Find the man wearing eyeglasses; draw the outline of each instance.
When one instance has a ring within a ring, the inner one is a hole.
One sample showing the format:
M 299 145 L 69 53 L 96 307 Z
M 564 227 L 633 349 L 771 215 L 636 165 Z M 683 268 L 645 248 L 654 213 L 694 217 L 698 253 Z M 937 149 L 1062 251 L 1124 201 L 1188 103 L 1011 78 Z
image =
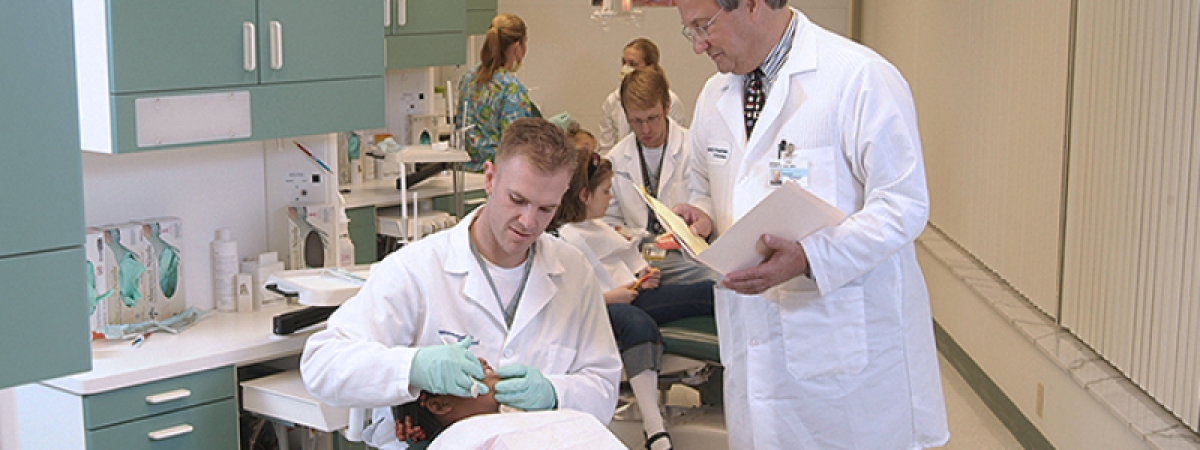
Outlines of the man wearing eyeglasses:
M 841 222 L 796 241 L 771 235 L 761 237 L 769 256 L 758 266 L 725 274 L 714 295 L 725 384 L 726 419 L 731 449 L 914 449 L 941 446 L 949 439 L 928 296 L 912 243 L 927 223 L 929 204 L 915 110 L 909 87 L 896 68 L 871 50 L 821 28 L 783 0 L 677 0 L 684 35 L 697 53 L 706 53 L 720 72 L 708 80 L 697 101 L 690 136 L 691 156 L 685 167 L 689 201 L 674 208 L 700 235 L 723 232 L 763 198 L 786 183 L 795 183 L 849 215 Z
M 683 177 L 683 164 L 688 155 L 687 138 L 689 131 L 667 115 L 672 105 L 668 81 L 661 71 L 650 68 L 638 68 L 622 79 L 619 96 L 631 133 L 618 142 L 609 153 L 614 173 L 612 187 L 613 197 L 606 212 L 605 221 L 626 235 L 641 240 L 642 256 L 653 266 L 661 270 L 660 285 L 691 284 L 707 280 L 716 280 L 716 273 L 696 262 L 686 259 L 679 250 L 664 250 L 657 247 L 655 238 L 665 231 L 641 198 L 641 188 L 668 205 L 687 202 L 687 194 Z

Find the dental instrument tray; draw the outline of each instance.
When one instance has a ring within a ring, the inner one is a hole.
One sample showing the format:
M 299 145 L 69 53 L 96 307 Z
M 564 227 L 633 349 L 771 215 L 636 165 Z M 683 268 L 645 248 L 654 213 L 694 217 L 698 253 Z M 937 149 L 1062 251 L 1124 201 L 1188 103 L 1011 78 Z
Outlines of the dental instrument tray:
M 273 322 L 273 332 L 278 335 L 287 335 L 312 325 L 325 321 L 339 305 L 357 293 L 369 272 L 368 265 L 349 269 L 336 268 L 283 271 L 270 276 L 264 284 L 264 289 L 292 298 L 296 298 L 299 304 L 312 306 L 301 310 L 275 315 Z
M 290 298 L 296 298 L 299 304 L 311 306 L 337 306 L 356 294 L 369 272 L 369 266 L 358 266 L 348 269 L 337 268 L 289 270 L 270 275 L 264 283 L 264 288 Z

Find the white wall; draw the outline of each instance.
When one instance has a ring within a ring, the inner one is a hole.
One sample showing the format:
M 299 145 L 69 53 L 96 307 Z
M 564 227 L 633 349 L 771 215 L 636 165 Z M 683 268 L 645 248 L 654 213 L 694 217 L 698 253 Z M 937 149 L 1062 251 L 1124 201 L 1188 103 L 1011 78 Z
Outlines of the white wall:
M 210 266 L 210 244 L 218 227 L 230 227 L 242 255 L 256 254 L 265 250 L 267 243 L 264 184 L 264 144 L 260 141 L 121 155 L 83 154 L 85 220 L 87 225 L 93 226 L 161 216 L 176 216 L 182 219 L 183 240 L 181 266 L 184 277 L 184 292 L 189 306 L 205 309 L 212 309 Z
M 605 97 L 619 86 L 620 57 L 625 45 L 637 37 L 647 37 L 658 45 L 661 55 L 660 62 L 666 73 L 671 87 L 684 102 L 685 122 L 690 124 L 696 98 L 705 81 L 716 71 L 715 66 L 707 56 L 694 54 L 691 44 L 680 34 L 681 23 L 677 9 L 673 7 L 643 7 L 644 15 L 639 29 L 617 20 L 604 30 L 589 17 L 594 9 L 589 0 L 499 0 L 499 12 L 517 14 L 526 22 L 529 32 L 529 49 L 518 76 L 531 92 L 532 99 L 547 116 L 566 111 L 586 129 L 597 132 L 600 119 L 600 107 Z M 789 3 L 804 12 L 818 24 L 843 34 L 849 31 L 849 0 L 793 0 Z

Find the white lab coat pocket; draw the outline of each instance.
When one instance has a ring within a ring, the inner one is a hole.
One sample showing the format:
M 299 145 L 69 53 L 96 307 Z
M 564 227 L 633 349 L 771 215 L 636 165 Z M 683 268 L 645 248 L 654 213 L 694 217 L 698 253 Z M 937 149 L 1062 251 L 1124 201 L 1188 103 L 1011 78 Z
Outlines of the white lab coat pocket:
M 539 368 L 545 376 L 553 375 L 566 374 L 570 369 L 576 355 L 576 350 L 559 344 L 551 343 L 545 346 L 532 347 L 533 352 L 524 362 L 528 365 Z
M 787 367 L 790 373 L 799 380 L 827 376 L 851 375 L 862 371 L 868 363 L 868 351 L 866 339 L 864 290 L 858 286 L 848 286 L 823 297 L 816 290 L 794 291 L 779 289 L 774 293 L 780 296 L 779 304 Z
M 799 148 L 794 149 L 790 157 L 783 158 L 795 166 L 807 168 L 807 179 L 802 184 L 807 190 L 828 203 L 837 205 L 837 174 L 836 159 L 840 154 L 836 147 L 827 146 L 825 147 Z

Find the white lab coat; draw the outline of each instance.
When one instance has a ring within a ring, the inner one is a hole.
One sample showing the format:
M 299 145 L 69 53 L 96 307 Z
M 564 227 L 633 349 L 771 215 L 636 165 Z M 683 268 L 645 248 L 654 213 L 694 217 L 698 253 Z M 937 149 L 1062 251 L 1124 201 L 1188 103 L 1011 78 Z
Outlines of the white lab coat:
M 622 285 L 636 281 L 638 272 L 649 266 L 638 249 L 639 241 L 631 241 L 626 239 L 609 225 L 600 219 L 594 219 L 581 222 L 565 224 L 560 228 L 559 233 L 562 238 L 585 254 L 590 260 L 594 258 L 593 266 L 597 266 L 596 275 L 600 278 L 603 291 L 606 292 Z
M 598 152 L 603 156 L 608 156 L 612 148 L 621 140 L 631 134 L 632 130 L 628 123 L 620 98 L 620 87 L 608 95 L 602 105 L 602 112 L 597 139 Z M 671 104 L 667 115 L 681 125 L 687 126 L 683 118 L 684 110 L 684 104 L 673 90 L 667 90 Z
M 743 119 L 743 76 L 720 73 L 709 79 L 699 97 L 693 121 L 688 180 L 692 203 L 710 213 L 718 232 L 725 230 L 769 193 L 768 162 L 775 157 L 781 139 L 795 145 L 795 156 L 809 164 L 809 190 L 850 215 L 841 224 L 818 232 L 802 240 L 817 288 L 801 276 L 758 295 L 744 295 L 718 288 L 715 302 L 722 361 L 725 367 L 725 409 L 731 449 L 911 449 L 943 445 L 949 439 L 926 288 L 912 244 L 926 225 L 929 207 L 915 112 L 908 86 L 896 69 L 877 54 L 815 25 L 795 9 L 800 21 L 790 54 L 769 93 L 754 134 L 747 143 Z
M 628 229 L 626 233 L 637 230 L 645 230 L 648 224 L 649 210 L 641 196 L 639 189 L 644 186 L 644 179 L 635 135 L 631 134 L 620 141 L 612 150 L 608 157 L 612 161 L 614 174 L 612 184 L 613 197 L 606 211 L 605 222 Z M 667 147 L 664 151 L 656 198 L 668 206 L 688 202 L 688 191 L 685 182 L 683 168 L 689 153 L 688 140 L 689 131 L 671 119 L 668 122 Z
M 306 343 L 301 362 L 301 374 L 311 395 L 331 406 L 380 408 L 415 400 L 420 392 L 408 384 L 412 360 L 419 348 L 444 343 L 443 336 L 452 341 L 454 335 L 472 335 L 478 343 L 468 350 L 497 368 L 518 362 L 539 368 L 555 387 L 559 409 L 573 409 L 590 414 L 606 425 L 614 414 L 622 363 L 613 338 L 601 292 L 584 256 L 568 244 L 548 235 L 540 235 L 530 275 L 510 332 L 491 288 L 469 247 L 468 228 L 474 213 L 452 228 L 417 241 L 388 256 L 374 268 L 360 291 L 328 318 L 327 329 L 312 335 Z M 377 447 L 395 439 L 391 423 L 383 425 L 388 432 L 375 433 L 385 440 L 368 442 Z

